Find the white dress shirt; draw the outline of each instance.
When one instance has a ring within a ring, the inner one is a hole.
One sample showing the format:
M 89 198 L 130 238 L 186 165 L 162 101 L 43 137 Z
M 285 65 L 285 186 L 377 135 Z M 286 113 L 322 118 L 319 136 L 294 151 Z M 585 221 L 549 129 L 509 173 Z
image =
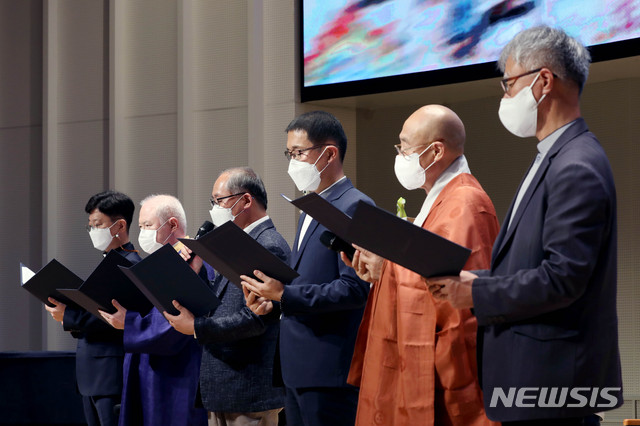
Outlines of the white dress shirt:
M 299 249 L 302 241 L 308 228 L 310 224 L 313 219 L 310 215 L 306 215 L 303 222 L 298 240 L 298 245 L 297 249 Z M 331 185 L 319 193 L 318 195 L 323 196 L 321 195 L 325 193 L 337 184 L 342 181 L 346 179 L 346 176 L 343 176 L 343 177 L 339 179 Z

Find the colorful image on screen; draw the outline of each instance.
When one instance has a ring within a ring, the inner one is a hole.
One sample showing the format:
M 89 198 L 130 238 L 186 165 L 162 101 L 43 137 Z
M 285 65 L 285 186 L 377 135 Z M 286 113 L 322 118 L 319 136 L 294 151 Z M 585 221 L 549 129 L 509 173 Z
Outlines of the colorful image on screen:
M 587 45 L 595 45 L 640 37 L 640 0 L 445 0 L 303 0 L 303 62 L 305 87 L 346 82 L 435 70 L 497 61 L 501 49 L 521 30 L 543 24 L 561 28 Z

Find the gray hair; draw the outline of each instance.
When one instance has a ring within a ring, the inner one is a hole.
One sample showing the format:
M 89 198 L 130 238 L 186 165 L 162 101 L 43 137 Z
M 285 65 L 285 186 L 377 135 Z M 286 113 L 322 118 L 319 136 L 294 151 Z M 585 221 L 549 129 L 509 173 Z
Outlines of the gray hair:
M 177 198 L 171 195 L 163 194 L 155 194 L 145 197 L 140 203 L 141 206 L 147 202 L 153 200 L 158 202 L 155 213 L 159 220 L 164 223 L 172 217 L 175 217 L 178 221 L 178 225 L 180 230 L 186 233 L 187 225 L 186 215 L 183 206 Z
M 226 183 L 227 188 L 232 194 L 244 192 L 249 193 L 266 211 L 267 205 L 267 194 L 263 182 L 257 173 L 252 169 L 248 167 L 237 167 L 227 169 L 220 173 L 219 177 L 224 174 L 230 174 Z
M 504 72 L 507 60 L 510 58 L 517 64 L 528 70 L 532 70 L 543 67 L 547 67 L 555 74 L 562 79 L 568 79 L 574 81 L 578 86 L 581 94 L 587 79 L 591 57 L 586 47 L 576 39 L 568 35 L 562 30 L 545 26 L 539 26 L 519 32 L 503 49 L 498 62 L 499 69 Z

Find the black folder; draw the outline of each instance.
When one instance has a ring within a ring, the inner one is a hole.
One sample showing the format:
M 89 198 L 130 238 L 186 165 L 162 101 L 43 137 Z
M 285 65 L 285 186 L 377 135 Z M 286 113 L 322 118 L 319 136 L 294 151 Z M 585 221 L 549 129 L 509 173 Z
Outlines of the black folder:
M 145 314 L 150 310 L 153 305 L 126 275 L 122 272 L 118 266 L 130 267 L 134 264 L 115 250 L 111 250 L 83 284 L 77 289 L 59 289 L 59 291 L 91 313 L 102 319 L 98 309 L 115 314 L 116 310 L 112 303 L 112 299 L 116 299 L 123 307 L 129 310 Z
M 313 192 L 294 200 L 290 199 L 281 193 L 282 197 L 314 219 L 330 231 L 346 241 L 348 241 L 348 231 L 351 220 L 349 216 L 340 210 L 316 193 Z
M 160 312 L 166 311 L 174 316 L 180 314 L 171 302 L 176 300 L 196 316 L 202 316 L 217 308 L 220 302 L 209 285 L 198 276 L 171 245 L 167 244 L 131 267 L 118 266 L 124 273 Z
M 83 280 L 55 259 L 52 260 L 28 280 L 24 273 L 25 266 L 21 263 L 21 286 L 47 305 L 53 307 L 54 305 L 49 302 L 47 297 L 52 297 L 68 306 L 78 307 L 78 305 L 57 290 L 61 288 L 77 288 L 81 286 Z
M 78 289 L 58 289 L 57 291 L 64 295 L 67 298 L 71 300 L 78 305 L 98 318 L 106 323 L 108 323 L 100 314 L 98 311 L 99 309 L 106 310 L 100 305 L 83 293 Z
M 366 249 L 425 277 L 429 277 L 459 274 L 470 255 L 471 250 L 413 224 L 375 206 L 360 201 L 354 213 L 348 233 L 348 240 Z
M 299 274 L 232 222 L 227 222 L 196 240 L 186 239 L 179 239 L 189 248 L 217 271 L 239 287 L 241 286 L 240 274 L 254 277 L 253 271 L 257 269 L 269 276 L 287 284 L 296 278 Z

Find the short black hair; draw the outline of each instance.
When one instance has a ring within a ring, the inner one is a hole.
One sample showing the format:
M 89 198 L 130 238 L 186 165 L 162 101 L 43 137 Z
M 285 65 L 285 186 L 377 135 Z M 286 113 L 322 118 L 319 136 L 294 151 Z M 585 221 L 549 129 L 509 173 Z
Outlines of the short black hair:
M 125 194 L 115 191 L 108 190 L 94 195 L 89 199 L 85 207 L 85 212 L 89 214 L 96 209 L 107 216 L 113 221 L 124 219 L 127 225 L 127 232 L 129 231 L 132 221 L 135 209 L 135 205 L 131 199 Z
M 302 130 L 306 131 L 308 140 L 315 146 L 332 142 L 336 143 L 339 151 L 341 163 L 346 155 L 347 143 L 347 138 L 340 122 L 335 116 L 325 111 L 311 111 L 300 115 L 290 122 L 284 133 L 297 130 Z
M 248 167 L 239 167 L 225 170 L 221 174 L 229 173 L 229 177 L 226 183 L 227 189 L 232 193 L 248 192 L 266 211 L 267 207 L 267 194 L 263 182 L 257 173 L 252 169 Z

